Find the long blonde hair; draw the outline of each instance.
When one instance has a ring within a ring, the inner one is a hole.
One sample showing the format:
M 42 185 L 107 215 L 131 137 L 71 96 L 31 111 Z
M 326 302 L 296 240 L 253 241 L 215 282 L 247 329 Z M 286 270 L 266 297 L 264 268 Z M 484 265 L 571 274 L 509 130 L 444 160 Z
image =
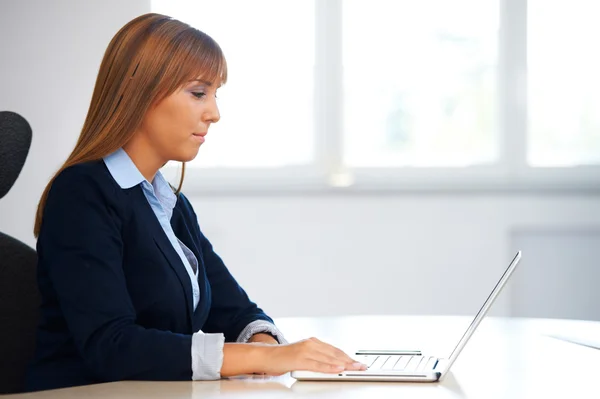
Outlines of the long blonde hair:
M 132 137 L 140 125 L 146 112 L 149 108 L 174 92 L 187 82 L 197 78 L 218 84 L 226 83 L 227 77 L 227 65 L 221 48 L 210 36 L 180 21 L 161 14 L 148 13 L 134 19 L 121 28 L 109 43 L 101 63 L 89 109 L 75 148 L 47 185 L 39 201 L 34 228 L 34 237 L 39 236 L 46 200 L 54 179 L 65 169 L 74 165 L 101 159 L 125 145 Z M 181 189 L 186 165 L 182 162 L 182 171 L 177 194 Z

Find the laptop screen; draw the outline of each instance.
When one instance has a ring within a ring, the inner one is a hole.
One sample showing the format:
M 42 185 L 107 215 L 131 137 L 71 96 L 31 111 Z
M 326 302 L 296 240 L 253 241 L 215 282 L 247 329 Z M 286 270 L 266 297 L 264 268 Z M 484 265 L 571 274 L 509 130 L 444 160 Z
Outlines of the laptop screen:
M 449 361 L 445 370 L 446 373 L 455 361 L 458 356 L 480 323 L 491 307 L 497 297 L 519 263 L 521 256 L 521 252 L 519 250 L 488 297 L 479 311 L 474 318 L 472 322 L 449 357 Z

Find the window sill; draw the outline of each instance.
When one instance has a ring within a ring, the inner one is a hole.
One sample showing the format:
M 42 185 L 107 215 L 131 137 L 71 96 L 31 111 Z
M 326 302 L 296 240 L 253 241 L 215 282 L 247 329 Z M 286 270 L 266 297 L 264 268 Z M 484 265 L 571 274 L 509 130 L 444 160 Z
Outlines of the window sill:
M 182 191 L 189 196 L 199 195 L 228 196 L 251 195 L 299 195 L 340 194 L 344 195 L 367 194 L 544 194 L 548 193 L 565 194 L 600 194 L 600 167 L 548 168 L 525 168 L 518 170 L 509 171 L 493 167 L 479 167 L 455 169 L 444 168 L 362 169 L 334 174 L 319 173 L 313 168 L 306 167 L 267 169 L 205 169 L 187 168 Z M 171 182 L 176 181 L 177 169 L 171 167 L 165 172 Z

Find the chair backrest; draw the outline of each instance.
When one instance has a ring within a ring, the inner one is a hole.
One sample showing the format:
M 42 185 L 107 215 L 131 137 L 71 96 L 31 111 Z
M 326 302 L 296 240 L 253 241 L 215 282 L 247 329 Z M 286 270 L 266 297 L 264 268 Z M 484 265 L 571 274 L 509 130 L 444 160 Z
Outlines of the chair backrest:
M 4 197 L 12 187 L 23 167 L 30 148 L 32 137 L 31 127 L 23 117 L 16 113 L 8 111 L 0 111 L 0 198 Z
M 35 250 L 23 243 L 7 235 L 0 233 L 0 364 L 0 393 L 14 393 L 23 391 L 26 366 L 33 357 L 35 344 L 35 334 L 39 316 L 40 295 L 38 291 L 36 275 L 37 254 Z
M 36 274 L 37 255 L 35 250 L 18 240 L 0 232 L 0 394 L 20 392 L 24 389 L 25 368 L 33 356 L 35 344 L 35 335 L 38 322 L 41 299 L 38 289 Z M 10 190 L 24 165 L 31 143 L 31 130 L 24 118 L 12 112 L 2 111 L 0 115 L 0 199 Z

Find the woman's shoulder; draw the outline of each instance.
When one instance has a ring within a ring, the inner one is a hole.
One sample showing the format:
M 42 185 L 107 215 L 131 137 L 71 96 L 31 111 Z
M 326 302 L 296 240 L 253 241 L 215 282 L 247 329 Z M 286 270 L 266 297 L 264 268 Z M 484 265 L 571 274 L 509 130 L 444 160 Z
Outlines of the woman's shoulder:
M 61 171 L 55 178 L 51 186 L 50 195 L 54 194 L 60 196 L 66 194 L 71 195 L 75 193 L 84 194 L 87 192 L 100 193 L 105 193 L 109 196 L 113 195 L 115 191 L 115 186 L 114 181 L 111 176 L 102 159 L 78 164 L 70 166 Z
M 103 160 L 74 165 L 64 169 L 53 180 L 44 206 L 42 223 L 38 240 L 40 242 L 57 231 L 63 231 L 69 223 L 74 225 L 81 223 L 91 227 L 92 221 L 98 222 L 101 218 L 94 218 L 89 215 L 106 216 L 106 224 L 109 220 L 117 221 L 123 219 L 127 204 L 111 185 L 109 178 L 103 170 Z M 75 231 L 71 225 L 70 231 Z

